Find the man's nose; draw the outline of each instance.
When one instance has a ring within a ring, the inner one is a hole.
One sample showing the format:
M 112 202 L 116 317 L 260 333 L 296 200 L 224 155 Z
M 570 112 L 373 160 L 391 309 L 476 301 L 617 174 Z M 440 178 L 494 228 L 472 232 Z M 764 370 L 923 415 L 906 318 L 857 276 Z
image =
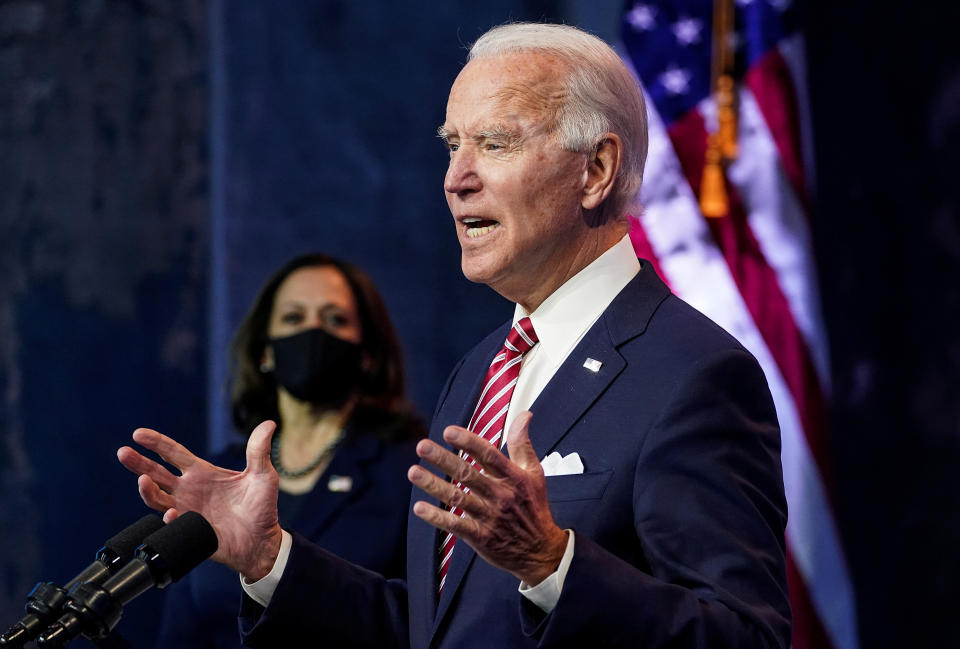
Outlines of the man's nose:
M 462 148 L 452 153 L 444 181 L 444 189 L 447 193 L 459 195 L 479 191 L 482 185 L 475 164 L 475 156 L 469 148 Z

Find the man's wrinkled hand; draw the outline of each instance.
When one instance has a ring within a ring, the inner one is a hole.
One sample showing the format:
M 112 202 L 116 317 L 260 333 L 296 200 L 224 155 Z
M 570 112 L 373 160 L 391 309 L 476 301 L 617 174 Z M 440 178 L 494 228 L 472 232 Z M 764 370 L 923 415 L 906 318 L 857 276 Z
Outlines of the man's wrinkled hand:
M 133 432 L 135 442 L 158 455 L 163 461 L 176 468 L 181 475 L 176 475 L 161 464 L 126 446 L 119 449 L 117 455 L 120 462 L 138 476 L 138 487 L 142 500 L 150 507 L 163 513 L 165 522 L 169 522 L 185 511 L 197 511 L 214 527 L 218 538 L 219 548 L 212 558 L 237 570 L 250 581 L 261 578 L 269 572 L 279 552 L 281 533 L 277 515 L 278 477 L 269 459 L 270 440 L 276 425 L 272 422 L 262 422 L 251 434 L 246 449 L 247 468 L 241 472 L 221 468 L 202 459 L 174 440 L 153 430 L 141 428 Z
M 459 507 L 466 514 L 462 517 L 422 501 L 414 503 L 413 512 L 428 523 L 457 537 L 468 544 L 487 562 L 509 572 L 528 585 L 535 586 L 557 569 L 567 544 L 567 535 L 553 520 L 547 499 L 546 482 L 539 460 L 529 438 L 530 412 L 523 412 L 512 424 L 508 438 L 509 459 L 490 443 L 464 428 L 452 426 L 445 429 L 443 436 L 448 443 L 475 459 L 482 472 L 459 456 L 427 439 L 417 444 L 417 455 L 452 478 L 449 482 L 418 466 L 411 467 L 407 474 L 411 482 L 447 505 Z M 457 483 L 470 489 L 468 494 L 458 487 Z

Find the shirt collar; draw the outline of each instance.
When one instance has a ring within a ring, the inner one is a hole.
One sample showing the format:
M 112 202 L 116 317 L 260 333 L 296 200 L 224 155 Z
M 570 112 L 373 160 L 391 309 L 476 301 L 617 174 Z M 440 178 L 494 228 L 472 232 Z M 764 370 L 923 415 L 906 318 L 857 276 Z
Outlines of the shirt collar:
M 539 340 L 540 353 L 548 356 L 556 365 L 564 360 L 574 346 L 641 268 L 628 234 L 622 239 L 562 285 L 542 302 L 531 315 L 519 304 L 515 306 L 514 322 L 529 315 Z

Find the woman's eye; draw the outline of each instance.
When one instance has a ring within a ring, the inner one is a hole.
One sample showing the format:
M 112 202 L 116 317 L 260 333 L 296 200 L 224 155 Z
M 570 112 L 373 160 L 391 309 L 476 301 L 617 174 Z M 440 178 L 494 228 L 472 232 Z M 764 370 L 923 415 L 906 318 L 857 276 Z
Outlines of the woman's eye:
M 284 314 L 281 317 L 281 321 L 286 324 L 299 324 L 303 319 L 303 315 L 295 312 Z
M 348 320 L 343 314 L 337 313 L 331 313 L 324 316 L 324 324 L 329 327 L 336 328 L 341 328 L 347 326 Z

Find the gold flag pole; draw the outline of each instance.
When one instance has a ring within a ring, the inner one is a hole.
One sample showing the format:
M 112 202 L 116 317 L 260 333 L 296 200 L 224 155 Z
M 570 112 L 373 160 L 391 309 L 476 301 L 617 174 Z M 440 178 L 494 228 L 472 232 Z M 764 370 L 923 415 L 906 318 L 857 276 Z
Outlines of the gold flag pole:
M 723 163 L 736 157 L 738 152 L 737 143 L 736 103 L 735 85 L 733 79 L 734 50 L 732 40 L 734 33 L 733 0 L 714 0 L 711 67 L 711 88 L 717 107 L 718 131 L 709 134 L 700 194 L 700 208 L 706 217 L 721 217 L 727 215 L 729 206 L 723 172 Z

